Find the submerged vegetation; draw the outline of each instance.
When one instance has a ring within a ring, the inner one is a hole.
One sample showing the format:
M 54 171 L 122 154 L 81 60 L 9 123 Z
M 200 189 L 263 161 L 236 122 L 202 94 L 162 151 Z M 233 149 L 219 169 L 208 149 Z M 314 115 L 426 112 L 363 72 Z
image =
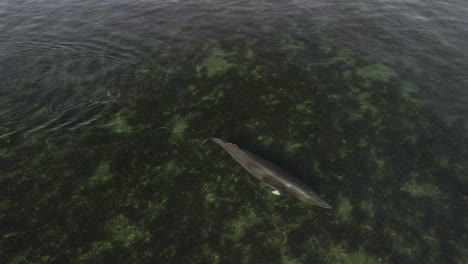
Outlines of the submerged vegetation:
M 101 117 L 88 122 L 60 123 L 63 118 L 40 129 L 43 133 L 13 132 L 24 126 L 19 122 L 7 122 L 0 129 L 0 180 L 0 258 L 7 263 L 151 263 L 461 263 L 467 262 L 468 146 L 466 135 L 466 117 L 461 110 L 431 99 L 438 89 L 422 80 L 435 70 L 430 67 L 418 67 L 423 61 L 419 54 L 388 59 L 380 54 L 363 54 L 351 48 L 331 34 L 333 25 L 302 19 L 280 20 L 287 25 L 313 24 L 313 27 L 295 27 L 295 31 L 274 37 L 276 46 L 265 43 L 262 38 L 271 34 L 273 21 L 257 27 L 259 35 L 250 39 L 238 38 L 228 41 L 220 37 L 192 43 L 155 42 L 155 47 L 146 51 L 145 56 L 131 67 L 114 69 L 110 80 L 90 79 L 80 84 L 102 92 L 104 99 L 82 102 L 69 109 L 70 113 L 103 113 Z M 200 142 L 215 132 L 262 155 L 296 174 L 312 186 L 335 209 L 325 210 L 287 197 L 271 195 L 271 189 L 258 183 L 219 148 Z M 0 99 L 1 111 L 21 98 L 34 97 L 36 92 L 26 81 Z M 36 112 L 34 118 L 47 122 L 63 102 L 59 99 L 43 107 L 33 100 L 23 104 Z M 456 89 L 457 77 L 447 76 L 446 83 Z M 73 94 L 83 88 L 72 85 L 68 93 Z

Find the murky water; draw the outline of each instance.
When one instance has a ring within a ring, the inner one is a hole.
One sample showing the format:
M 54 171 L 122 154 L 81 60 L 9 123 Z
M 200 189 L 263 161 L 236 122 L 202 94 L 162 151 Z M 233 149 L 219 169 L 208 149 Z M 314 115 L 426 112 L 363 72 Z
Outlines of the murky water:
M 161 262 L 166 263 L 467 263 L 468 119 L 468 5 L 463 1 L 284 1 L 132 1 L 6 1 L 0 4 L 0 258 L 9 263 L 64 263 L 68 262 L 129 263 Z M 255 180 L 216 145 L 200 142 L 214 133 L 279 164 L 312 186 L 334 209 L 330 210 L 311 206 L 286 196 L 271 195 L 271 189 Z

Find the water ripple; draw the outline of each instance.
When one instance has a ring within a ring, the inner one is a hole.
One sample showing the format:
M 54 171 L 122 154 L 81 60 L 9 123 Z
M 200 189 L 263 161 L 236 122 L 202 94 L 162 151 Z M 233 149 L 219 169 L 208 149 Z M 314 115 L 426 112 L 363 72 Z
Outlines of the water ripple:
M 119 0 L 111 1 L 71 0 L 57 1 L 7 0 L 0 3 L 0 107 L 0 136 L 21 135 L 29 136 L 44 133 L 77 130 L 84 127 L 112 123 L 108 120 L 103 124 L 99 123 L 109 112 L 118 112 L 119 104 L 128 100 L 119 89 L 131 89 L 135 96 L 150 94 L 152 83 L 139 84 L 131 68 L 145 60 L 155 75 L 164 75 L 184 69 L 193 70 L 190 64 L 210 53 L 202 46 L 208 42 L 233 45 L 244 42 L 257 43 L 257 54 L 266 54 L 269 66 L 286 54 L 297 51 L 300 45 L 315 47 L 321 41 L 331 48 L 350 50 L 370 60 L 384 60 L 398 70 L 402 57 L 407 57 L 419 72 L 434 72 L 419 82 L 428 90 L 439 88 L 438 93 L 459 104 L 466 102 L 467 93 L 456 85 L 445 85 L 442 81 L 449 71 L 463 83 L 466 78 L 466 50 L 468 39 L 463 34 L 468 26 L 466 18 L 468 11 L 463 1 L 455 0 L 440 2 L 415 0 L 409 1 L 365 1 L 351 2 L 342 0 L 324 1 L 312 1 L 296 0 L 283 2 L 238 0 L 230 1 L 155 1 L 149 0 L 133 1 Z M 301 55 L 296 60 L 307 64 L 319 63 L 313 56 Z M 184 49 L 192 49 L 189 61 L 182 61 L 179 57 Z M 224 51 L 224 58 L 228 59 L 240 55 L 232 51 Z M 158 56 L 149 58 L 157 50 Z

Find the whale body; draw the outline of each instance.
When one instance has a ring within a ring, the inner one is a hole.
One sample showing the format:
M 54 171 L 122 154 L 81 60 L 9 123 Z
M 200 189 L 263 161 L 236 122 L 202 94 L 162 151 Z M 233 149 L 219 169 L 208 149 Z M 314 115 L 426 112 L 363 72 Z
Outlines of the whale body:
M 312 190 L 309 186 L 283 169 L 272 163 L 234 144 L 218 138 L 213 137 L 206 140 L 212 140 L 223 148 L 227 152 L 242 166 L 253 176 L 271 186 L 275 189 L 274 194 L 286 193 L 302 201 L 315 205 L 330 209 L 332 207 L 321 199 L 319 195 Z

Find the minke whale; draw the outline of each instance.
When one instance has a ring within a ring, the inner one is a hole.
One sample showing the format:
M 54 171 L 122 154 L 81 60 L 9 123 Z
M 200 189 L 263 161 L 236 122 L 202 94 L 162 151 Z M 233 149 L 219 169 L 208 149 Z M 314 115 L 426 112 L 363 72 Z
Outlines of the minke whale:
M 210 139 L 222 147 L 227 152 L 252 175 L 261 181 L 269 185 L 275 189 L 272 193 L 278 195 L 284 193 L 291 195 L 296 198 L 307 203 L 330 209 L 332 207 L 324 201 L 307 185 L 300 180 L 276 165 L 248 151 L 237 146 L 237 145 L 215 137 L 211 137 L 204 141 L 203 143 Z

